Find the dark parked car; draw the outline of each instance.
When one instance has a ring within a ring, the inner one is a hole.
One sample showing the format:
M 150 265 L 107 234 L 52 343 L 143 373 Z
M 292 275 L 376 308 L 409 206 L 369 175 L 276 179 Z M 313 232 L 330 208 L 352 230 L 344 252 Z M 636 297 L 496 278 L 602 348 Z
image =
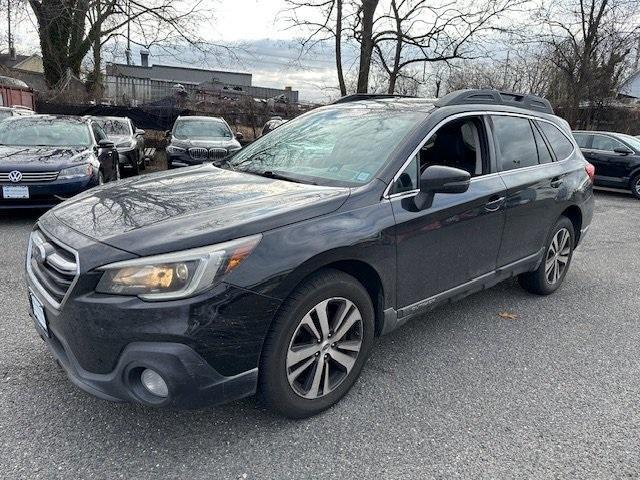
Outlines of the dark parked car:
M 146 169 L 144 151 L 145 147 L 144 134 L 144 130 L 138 129 L 128 117 L 91 117 L 94 121 L 100 125 L 107 135 L 114 143 L 117 149 L 121 168 L 125 167 L 130 168 L 136 176 L 142 170 Z
M 118 157 L 114 146 L 99 125 L 89 119 L 60 116 L 37 115 L 12 117 L 0 122 L 0 185 L 2 189 L 0 200 L 0 208 L 39 207 L 49 207 L 92 187 L 119 178 Z
M 290 417 L 304 417 L 324 410 L 346 394 L 359 375 L 377 335 L 386 334 L 433 307 L 489 287 L 515 275 L 530 293 L 551 294 L 564 282 L 574 250 L 589 227 L 593 210 L 592 168 L 574 144 L 567 123 L 554 116 L 548 102 L 538 97 L 505 95 L 492 90 L 455 92 L 433 103 L 418 99 L 355 96 L 299 116 L 227 159 L 212 164 L 133 178 L 83 194 L 42 216 L 31 235 L 27 264 L 32 313 L 37 329 L 74 384 L 99 397 L 158 406 L 201 407 L 259 393 L 269 405 Z
M 611 132 L 581 131 L 574 131 L 574 136 L 584 156 L 595 168 L 595 185 L 599 186 L 630 190 L 635 197 L 640 199 L 640 139 L 629 135 Z
M 170 143 L 167 148 L 169 168 L 197 165 L 202 163 L 221 159 L 241 149 L 241 144 L 237 141 L 242 139 L 242 135 L 238 133 L 234 134 L 224 119 L 215 117 L 195 116 L 181 116 L 176 119 L 172 131 L 167 133 L 170 137 Z

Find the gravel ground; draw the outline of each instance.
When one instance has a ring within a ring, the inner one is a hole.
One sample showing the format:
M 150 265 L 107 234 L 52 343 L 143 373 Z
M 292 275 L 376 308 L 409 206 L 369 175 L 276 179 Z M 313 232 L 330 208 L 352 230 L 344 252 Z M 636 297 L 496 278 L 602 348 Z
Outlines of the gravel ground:
M 252 399 L 196 412 L 157 410 L 96 400 L 74 387 L 54 362 L 28 318 L 22 262 L 28 233 L 38 214 L 23 212 L 0 216 L 0 267 L 5 274 L 0 291 L 0 478 L 205 478 L 210 479 L 395 478 L 640 478 L 640 470 L 640 248 L 640 203 L 625 195 L 599 192 L 593 227 L 577 253 L 564 287 L 554 295 L 545 298 L 528 295 L 512 281 L 435 311 L 380 340 L 353 391 L 336 407 L 317 417 L 302 421 L 284 420 L 266 411 Z M 511 312 L 516 318 L 501 318 L 500 312 Z

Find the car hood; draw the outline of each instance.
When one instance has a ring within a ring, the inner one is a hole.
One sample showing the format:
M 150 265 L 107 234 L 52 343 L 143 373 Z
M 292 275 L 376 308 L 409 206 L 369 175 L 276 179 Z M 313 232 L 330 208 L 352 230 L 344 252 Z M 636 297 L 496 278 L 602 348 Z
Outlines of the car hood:
M 61 204 L 48 213 L 67 226 L 91 238 L 138 255 L 148 255 L 198 247 L 258 233 L 332 212 L 341 206 L 351 193 L 348 188 L 316 186 L 266 178 L 222 169 L 207 165 L 136 177 L 92 189 Z
M 22 171 L 51 170 L 56 170 L 76 164 L 87 162 L 87 156 L 92 154 L 92 150 L 85 147 L 36 147 L 0 146 L 0 170 L 3 171 L 16 169 Z

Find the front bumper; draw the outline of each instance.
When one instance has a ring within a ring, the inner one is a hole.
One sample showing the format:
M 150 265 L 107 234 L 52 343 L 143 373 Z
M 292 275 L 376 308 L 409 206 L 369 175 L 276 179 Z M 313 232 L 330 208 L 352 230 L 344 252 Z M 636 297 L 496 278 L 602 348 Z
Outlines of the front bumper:
M 88 189 L 98 185 L 98 179 L 96 175 L 80 179 L 56 180 L 50 182 L 21 184 L 0 184 L 0 209 L 29 208 L 50 208 L 71 197 Z M 29 199 L 5 199 L 2 195 L 2 186 L 15 186 L 17 185 L 29 187 Z
M 109 400 L 135 402 L 153 406 L 169 406 L 189 409 L 215 405 L 254 394 L 257 383 L 257 369 L 263 341 L 279 301 L 222 284 L 208 294 L 190 299 L 168 302 L 144 302 L 138 299 L 94 294 L 74 296 L 76 290 L 82 290 L 87 283 L 81 277 L 70 296 L 58 310 L 51 306 L 29 277 L 29 289 L 43 305 L 47 320 L 48 334 L 35 322 L 36 329 L 74 384 L 97 397 Z M 140 384 L 140 374 L 144 368 L 151 368 L 161 375 L 170 388 L 168 399 L 153 398 Z M 35 320 L 34 312 L 30 310 L 31 317 Z
M 111 372 L 104 374 L 96 374 L 83 369 L 67 343 L 50 328 L 48 337 L 36 322 L 36 328 L 52 353 L 67 375 L 71 382 L 88 393 L 104 400 L 133 402 L 153 406 L 195 409 L 227 402 L 252 395 L 256 391 L 258 368 L 232 376 L 224 376 L 211 367 L 205 360 L 192 349 L 184 344 L 163 342 L 135 342 L 128 345 L 121 354 L 115 367 Z M 168 385 L 169 394 L 167 398 L 156 397 L 148 392 L 140 383 L 140 374 L 147 367 L 159 373 Z

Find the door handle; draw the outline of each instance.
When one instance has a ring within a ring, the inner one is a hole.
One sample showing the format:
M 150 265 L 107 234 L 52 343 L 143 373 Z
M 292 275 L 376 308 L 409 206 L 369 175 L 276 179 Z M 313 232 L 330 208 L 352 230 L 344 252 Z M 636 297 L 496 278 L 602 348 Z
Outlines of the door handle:
M 489 202 L 486 203 L 484 207 L 485 211 L 492 212 L 494 212 L 500 209 L 505 200 L 504 196 L 500 197 L 495 196 L 491 197 Z
M 564 182 L 560 177 L 556 177 L 551 180 L 550 184 L 552 188 L 559 188 Z

